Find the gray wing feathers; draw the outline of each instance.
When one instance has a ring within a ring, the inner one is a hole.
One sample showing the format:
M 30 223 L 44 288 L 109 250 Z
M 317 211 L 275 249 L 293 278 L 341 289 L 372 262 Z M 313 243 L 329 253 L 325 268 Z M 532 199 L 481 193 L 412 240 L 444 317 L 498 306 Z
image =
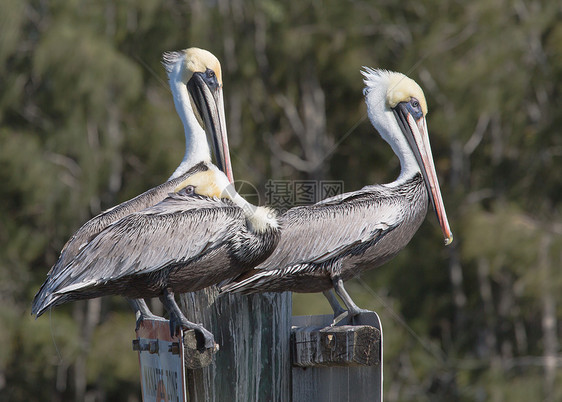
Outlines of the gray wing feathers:
M 277 247 L 273 253 L 265 262 L 254 269 L 249 277 L 225 281 L 221 286 L 222 291 L 250 293 L 261 288 L 268 289 L 276 283 L 283 282 L 286 275 L 296 274 L 316 270 L 321 265 L 326 263 L 331 266 L 330 260 L 336 260 L 350 253 L 361 252 L 395 228 L 400 218 L 398 205 L 401 199 L 380 199 L 372 194 L 360 191 L 332 198 L 311 206 L 298 207 L 290 210 L 281 218 L 281 238 Z
M 273 254 L 264 262 L 251 272 L 230 280 L 220 286 L 222 291 L 250 293 L 264 291 L 283 291 L 289 289 L 299 291 L 324 290 L 333 274 L 346 273 L 348 277 L 366 267 L 370 261 L 377 264 L 399 251 L 409 240 L 423 219 L 427 208 L 427 198 L 421 175 L 417 174 L 413 179 L 398 188 L 387 185 L 377 185 L 367 186 L 358 191 L 344 194 L 324 200 L 314 205 L 294 208 L 281 217 L 281 239 Z M 419 212 L 411 208 L 411 204 L 420 204 Z M 384 242 L 392 232 L 392 240 Z M 375 250 L 368 251 L 373 247 L 380 247 Z M 366 251 L 370 254 L 362 257 Z
M 320 263 L 338 255 L 353 247 L 372 240 L 393 227 L 400 218 L 397 209 L 388 203 L 381 203 L 375 198 L 362 196 L 352 201 L 318 204 L 313 206 L 293 208 L 286 213 L 281 219 L 282 230 L 280 242 L 272 255 L 256 269 L 276 269 L 281 267 L 303 263 Z
M 105 228 L 122 218 L 132 213 L 143 210 L 152 206 L 165 199 L 172 190 L 183 180 L 197 172 L 206 170 L 207 166 L 203 163 L 200 163 L 178 178 L 170 180 L 110 209 L 105 211 L 91 219 L 78 229 L 72 237 L 67 241 L 62 250 L 58 260 L 48 273 L 46 282 L 42 285 L 33 302 L 34 308 L 46 298 L 52 283 L 59 281 L 61 277 L 61 272 L 67 272 L 68 264 Z
M 177 178 L 161 184 L 133 198 L 103 212 L 88 221 L 70 238 L 62 249 L 60 258 L 47 275 L 55 275 L 60 271 L 77 255 L 79 251 L 101 231 L 108 226 L 127 215 L 153 206 L 167 197 L 179 183 L 196 172 L 203 170 L 204 165 L 197 165 L 185 174 Z
M 207 208 L 200 208 L 202 201 L 194 199 L 191 209 L 180 211 L 178 199 L 168 198 L 155 206 L 127 216 L 107 227 L 87 245 L 59 276 L 60 280 L 50 289 L 54 293 L 62 293 L 69 289 L 76 289 L 77 283 L 82 283 L 86 286 L 141 273 L 149 273 L 157 271 L 165 266 L 172 267 L 176 264 L 184 263 L 202 254 L 209 248 L 222 244 L 243 220 L 241 210 L 217 200 L 207 200 Z M 171 212 L 165 213 L 168 203 L 171 207 Z M 214 208 L 209 208 L 211 202 Z

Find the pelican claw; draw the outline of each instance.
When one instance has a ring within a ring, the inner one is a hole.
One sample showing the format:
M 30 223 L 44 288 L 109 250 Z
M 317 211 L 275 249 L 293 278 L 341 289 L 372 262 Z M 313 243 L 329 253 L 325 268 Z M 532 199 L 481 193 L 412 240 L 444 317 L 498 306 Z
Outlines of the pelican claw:
M 353 309 L 345 311 L 338 315 L 334 315 L 334 319 L 330 325 L 331 327 L 339 325 L 360 325 L 357 321 L 361 314 L 368 313 L 372 311 L 364 309 L 358 308 L 357 309 Z
M 189 330 L 194 330 L 197 342 L 197 348 L 200 352 L 206 349 L 216 349 L 217 346 L 214 340 L 214 335 L 205 328 L 204 328 L 202 324 L 195 324 L 189 321 L 185 317 L 172 314 L 170 316 L 170 335 L 173 337 L 179 335 L 180 329 Z
M 135 330 L 139 329 L 141 324 L 145 319 L 158 320 L 165 320 L 164 318 L 157 315 L 153 314 L 146 303 L 144 299 L 131 299 L 127 298 L 127 301 L 135 313 L 136 321 L 136 325 Z

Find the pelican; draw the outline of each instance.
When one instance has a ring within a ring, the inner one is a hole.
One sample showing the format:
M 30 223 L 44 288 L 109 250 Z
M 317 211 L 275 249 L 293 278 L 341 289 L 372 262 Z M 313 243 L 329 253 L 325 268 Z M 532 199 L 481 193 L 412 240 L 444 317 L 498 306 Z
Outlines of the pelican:
M 334 311 L 335 318 L 344 312 L 330 289 L 334 289 L 347 308 L 347 316 L 352 318 L 363 311 L 353 301 L 345 289 L 343 283 L 365 270 L 382 265 L 393 257 L 406 246 L 424 220 L 427 213 L 429 197 L 435 211 L 447 245 L 452 242 L 453 237 L 447 218 L 433 161 L 426 124 L 427 104 L 421 87 L 413 80 L 400 73 L 365 68 L 363 72 L 365 85 L 364 94 L 370 120 L 383 139 L 388 142 L 400 160 L 401 171 L 394 183 L 369 185 L 358 191 L 347 193 L 321 201 L 313 205 L 292 208 L 281 217 L 281 237 L 278 246 L 269 258 L 259 266 L 222 286 L 223 291 L 248 293 L 293 291 L 298 292 L 324 292 Z
M 32 313 L 38 316 L 39 306 L 47 302 L 49 289 L 52 283 L 60 279 L 61 272 L 69 272 L 66 268 L 84 247 L 105 228 L 114 222 L 128 215 L 152 206 L 161 201 L 180 183 L 192 174 L 209 168 L 211 161 L 211 154 L 207 139 L 212 145 L 218 167 L 225 172 L 230 181 L 233 181 L 226 131 L 223 99 L 221 66 L 217 58 L 208 51 L 196 47 L 180 51 L 166 52 L 163 56 L 163 64 L 167 72 L 176 110 L 183 124 L 186 143 L 185 153 L 181 163 L 166 182 L 143 193 L 98 215 L 87 222 L 67 241 L 58 260 L 48 273 L 47 279 L 33 300 Z M 153 316 L 144 300 L 129 301 L 137 313 L 137 327 L 142 319 Z
M 266 207 L 255 207 L 242 198 L 233 188 L 227 176 L 215 166 L 211 166 L 184 179 L 167 198 L 153 206 L 126 216 L 108 226 L 89 242 L 46 289 L 47 296 L 36 307 L 37 315 L 42 314 L 46 309 L 75 300 L 93 298 L 108 295 L 121 295 L 131 298 L 160 297 L 170 316 L 170 329 L 172 336 L 178 332 L 179 328 L 194 329 L 198 335 L 199 347 L 211 348 L 215 345 L 213 335 L 201 325 L 189 322 L 181 312 L 174 299 L 174 292 L 193 292 L 240 274 L 262 262 L 271 254 L 279 239 L 279 230 L 275 214 Z

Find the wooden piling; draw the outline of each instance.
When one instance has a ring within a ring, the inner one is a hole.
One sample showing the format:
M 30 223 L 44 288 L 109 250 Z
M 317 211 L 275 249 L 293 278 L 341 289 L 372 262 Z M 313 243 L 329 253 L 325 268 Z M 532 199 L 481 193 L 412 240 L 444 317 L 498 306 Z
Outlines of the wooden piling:
M 181 307 L 189 321 L 201 323 L 213 333 L 220 348 L 214 358 L 214 362 L 207 367 L 187 371 L 187 389 L 189 401 L 211 402 L 234 401 L 291 401 L 291 366 L 290 359 L 291 293 L 252 295 L 248 296 L 227 294 L 219 296 L 216 288 L 208 288 L 198 292 L 181 295 Z
M 382 329 L 378 315 L 373 312 L 363 313 L 355 319 L 353 325 L 344 321 L 341 326 L 330 327 L 333 315 L 291 317 L 291 293 L 243 296 L 227 294 L 219 296 L 216 289 L 210 288 L 201 291 L 180 296 L 182 309 L 189 320 L 201 323 L 214 334 L 220 349 L 214 356 L 214 361 L 207 367 L 186 370 L 188 401 L 213 402 L 228 401 L 304 401 L 308 402 L 333 401 L 382 401 Z

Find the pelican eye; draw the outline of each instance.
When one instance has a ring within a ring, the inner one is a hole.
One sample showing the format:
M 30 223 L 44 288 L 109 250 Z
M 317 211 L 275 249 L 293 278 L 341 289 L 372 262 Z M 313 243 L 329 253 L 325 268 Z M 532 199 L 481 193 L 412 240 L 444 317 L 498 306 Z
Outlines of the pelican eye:
M 419 100 L 414 97 L 412 97 L 407 104 L 407 107 L 412 115 L 416 120 L 419 120 L 422 116 L 423 118 L 423 113 L 421 105 L 419 101 Z
M 218 79 L 217 79 L 216 74 L 212 69 L 208 68 L 207 68 L 205 72 L 205 80 L 207 84 L 210 88 L 215 89 L 219 87 Z
M 192 185 L 188 185 L 181 190 L 180 189 L 180 194 L 190 195 L 194 195 L 195 193 L 195 187 Z

